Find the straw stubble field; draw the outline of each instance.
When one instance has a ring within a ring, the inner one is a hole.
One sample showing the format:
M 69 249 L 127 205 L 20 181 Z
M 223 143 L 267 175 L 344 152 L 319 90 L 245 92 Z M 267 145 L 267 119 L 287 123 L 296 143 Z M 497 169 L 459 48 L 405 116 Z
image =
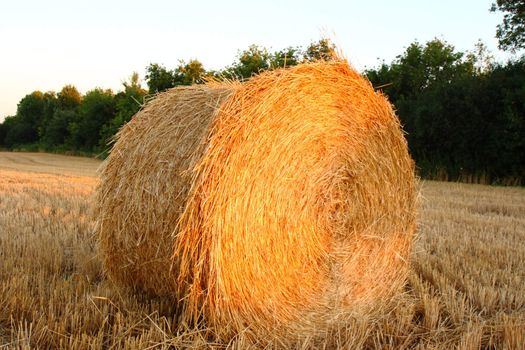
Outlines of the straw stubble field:
M 96 172 L 99 163 L 90 159 L 42 154 L 24 154 L 0 153 L 0 348 L 128 348 L 135 349 L 181 347 L 245 348 L 247 341 L 241 334 L 228 345 L 213 342 L 213 331 L 188 329 L 182 332 L 172 317 L 174 306 L 162 300 L 154 300 L 122 294 L 104 277 L 90 213 L 92 194 L 97 181 Z M 432 182 L 423 181 L 421 187 L 418 238 L 411 258 L 411 270 L 405 292 L 378 314 L 351 318 L 331 331 L 323 343 L 314 343 L 306 337 L 296 347 L 355 348 L 452 348 L 471 349 L 486 348 L 521 349 L 525 343 L 525 244 L 525 189 Z

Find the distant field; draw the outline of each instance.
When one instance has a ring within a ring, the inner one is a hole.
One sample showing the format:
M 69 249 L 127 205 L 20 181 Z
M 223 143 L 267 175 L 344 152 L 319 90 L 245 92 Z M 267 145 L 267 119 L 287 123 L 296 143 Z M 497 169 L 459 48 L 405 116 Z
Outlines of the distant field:
M 82 157 L 77 157 L 61 155 L 42 153 L 5 152 L 0 152 L 0 169 L 9 170 L 13 170 L 31 172 L 38 172 L 63 175 L 90 176 L 96 176 L 96 171 L 101 162 L 100 160 Z
M 172 317 L 173 307 L 160 300 L 151 300 L 120 293 L 104 277 L 97 249 L 90 209 L 91 196 L 97 182 L 96 171 L 101 162 L 92 159 L 35 153 L 0 153 L 0 348 L 65 348 L 69 349 L 108 348 L 145 349 L 194 347 L 199 348 L 245 348 L 248 341 L 241 336 L 229 344 L 216 344 L 205 330 L 176 333 L 176 324 Z M 329 336 L 324 344 L 312 344 L 306 340 L 297 346 L 306 348 L 333 347 L 353 348 L 522 349 L 525 341 L 525 189 L 433 182 L 426 182 L 422 183 L 418 240 L 412 258 L 412 271 L 404 295 L 400 296 L 396 307 L 381 316 L 351 320 Z

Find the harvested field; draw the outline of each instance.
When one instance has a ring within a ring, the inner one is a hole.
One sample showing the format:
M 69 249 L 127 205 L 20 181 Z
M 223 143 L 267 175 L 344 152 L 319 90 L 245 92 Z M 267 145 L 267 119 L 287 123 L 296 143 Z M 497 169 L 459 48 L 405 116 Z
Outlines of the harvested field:
M 177 326 L 172 318 L 173 306 L 163 300 L 148 299 L 119 292 L 104 276 L 89 214 L 93 191 L 97 181 L 95 175 L 98 162 L 90 159 L 42 154 L 0 153 L 0 348 L 136 348 L 244 348 L 247 343 L 242 334 L 228 344 L 216 343 L 209 331 L 189 329 L 181 333 L 174 332 Z M 479 348 L 518 349 L 525 343 L 525 244 L 525 189 L 495 187 L 423 181 L 421 185 L 421 205 L 418 236 L 412 257 L 408 283 L 395 308 L 385 309 L 383 314 L 368 318 L 350 319 L 320 344 L 305 340 L 296 347 L 393 348 L 475 349 Z
M 75 157 L 55 154 L 20 152 L 0 152 L 0 169 L 9 170 L 15 170 L 35 173 L 36 172 L 63 175 L 88 176 L 96 177 L 96 170 L 100 164 L 99 160 L 82 157 Z

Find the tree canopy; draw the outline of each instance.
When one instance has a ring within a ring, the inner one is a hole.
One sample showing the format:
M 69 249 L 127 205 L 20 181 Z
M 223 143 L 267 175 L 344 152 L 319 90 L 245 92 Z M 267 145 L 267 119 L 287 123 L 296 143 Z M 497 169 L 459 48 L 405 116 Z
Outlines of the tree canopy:
M 175 86 L 175 78 L 173 72 L 168 70 L 162 65 L 155 63 L 151 63 L 146 69 L 146 79 L 150 94 L 164 91 Z
M 510 50 L 514 52 L 525 47 L 525 0 L 498 0 L 492 4 L 491 11 L 494 12 L 499 11 L 504 13 L 503 22 L 497 26 L 496 36 L 499 41 L 499 48 L 505 50 Z
M 384 63 L 375 69 L 368 69 L 366 73 L 373 85 L 387 95 L 396 108 L 407 135 L 410 150 L 423 176 L 434 177 L 444 173 L 449 179 L 459 179 L 469 176 L 484 177 L 486 181 L 501 182 L 504 178 L 521 179 L 525 178 L 525 159 L 521 156 L 524 142 L 514 136 L 519 133 L 525 139 L 523 128 L 525 113 L 523 98 L 518 98 L 517 91 L 524 91 L 525 67 L 523 59 L 503 65 L 495 65 L 483 45 L 477 45 L 474 52 L 466 54 L 456 51 L 454 47 L 442 40 L 434 39 L 423 45 L 417 42 L 412 44 L 390 64 Z

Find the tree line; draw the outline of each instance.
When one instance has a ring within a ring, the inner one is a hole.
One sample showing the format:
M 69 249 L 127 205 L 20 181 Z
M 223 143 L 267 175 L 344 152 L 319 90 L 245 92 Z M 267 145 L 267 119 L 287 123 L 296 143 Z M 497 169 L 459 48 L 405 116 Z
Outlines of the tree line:
M 452 46 L 440 40 L 435 39 L 424 44 L 413 43 L 391 63 L 384 63 L 378 67 L 365 72 L 371 82 L 388 97 L 395 107 L 405 131 L 411 153 L 423 177 L 436 179 L 486 183 L 524 184 L 525 174 L 525 57 L 502 64 L 494 61 L 482 43 L 477 43 L 475 52 L 467 53 L 457 52 Z
M 514 184 L 525 185 L 525 56 L 505 63 L 496 62 L 483 43 L 479 42 L 472 52 L 460 52 L 443 40 L 435 39 L 425 43 L 413 42 L 391 62 L 385 62 L 364 72 L 376 90 L 386 95 L 393 104 L 405 131 L 411 154 L 415 161 L 420 175 L 427 178 L 487 183 Z M 334 46 L 328 39 L 322 39 L 305 47 L 290 47 L 273 52 L 263 47 L 253 45 L 240 52 L 232 64 L 220 71 L 206 70 L 198 60 L 182 61 L 172 70 L 154 62 L 146 68 L 145 80 L 149 90 L 142 89 L 138 74 L 134 73 L 123 85 L 123 89 L 117 93 L 107 89 L 96 88 L 81 95 L 73 85 L 67 85 L 59 93 L 35 91 L 25 96 L 18 104 L 16 115 L 7 117 L 0 127 L 0 146 L 10 149 L 41 150 L 105 155 L 109 148 L 108 143 L 112 137 L 141 107 L 150 96 L 175 86 L 205 83 L 208 79 L 245 79 L 266 70 L 296 65 L 300 63 L 333 58 Z M 514 45 L 513 50 L 521 48 Z
M 17 150 L 39 150 L 83 154 L 99 154 L 103 156 L 107 153 L 112 136 L 143 106 L 147 99 L 158 93 L 173 87 L 182 85 L 201 84 L 210 79 L 245 79 L 265 70 L 279 68 L 322 59 L 328 59 L 334 49 L 333 45 L 327 38 L 312 43 L 305 49 L 298 47 L 289 47 L 283 50 L 272 52 L 263 47 L 253 45 L 240 52 L 234 63 L 220 71 L 206 70 L 200 61 L 193 59 L 188 62 L 180 61 L 176 68 L 170 70 L 159 63 L 152 63 L 146 69 L 145 80 L 149 90 L 142 88 L 138 73 L 133 73 L 129 79 L 123 83 L 123 89 L 115 94 L 111 89 L 95 88 L 82 95 L 74 85 L 66 85 L 58 93 L 51 91 L 47 92 L 35 91 L 23 97 L 18 104 L 16 114 L 5 118 L 4 122 L 0 124 L 0 147 Z

